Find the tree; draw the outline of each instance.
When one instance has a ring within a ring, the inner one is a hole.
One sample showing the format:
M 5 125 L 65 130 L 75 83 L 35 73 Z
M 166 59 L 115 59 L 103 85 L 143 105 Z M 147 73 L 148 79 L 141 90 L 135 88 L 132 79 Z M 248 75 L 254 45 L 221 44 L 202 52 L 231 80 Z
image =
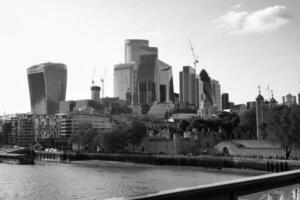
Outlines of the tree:
M 219 114 L 219 116 L 221 123 L 221 128 L 225 131 L 227 139 L 229 139 L 234 138 L 233 131 L 234 129 L 236 134 L 236 129 L 238 126 L 240 122 L 240 119 L 238 115 L 234 113 L 223 112 Z
M 267 112 L 265 117 L 264 124 L 266 137 L 270 140 L 276 142 L 280 144 L 284 150 L 286 159 L 289 159 L 293 148 L 300 146 L 300 106 L 290 106 L 292 107 L 284 106 L 277 106 Z
M 185 131 L 186 131 L 187 128 L 190 124 L 191 123 L 186 120 L 181 120 L 179 124 L 179 128 L 182 133 Z
M 241 121 L 239 126 L 243 134 L 244 138 L 255 138 L 256 136 L 256 110 L 254 109 L 252 109 L 244 113 L 241 117 Z M 247 133 L 249 135 L 244 135 Z
M 134 146 L 139 145 L 146 136 L 147 132 L 146 128 L 145 123 L 140 121 L 134 120 L 133 120 L 129 128 L 127 129 L 129 138 L 129 143 L 133 146 L 133 150 L 134 150 Z
M 72 134 L 71 138 L 71 142 L 77 145 L 79 151 L 80 150 L 85 149 L 92 150 L 94 149 L 94 145 L 93 147 L 92 142 L 97 135 L 97 131 L 94 129 L 93 129 L 91 124 L 89 123 L 83 122 L 85 123 L 80 123 L 78 126 L 78 128 L 76 133 Z
M 116 126 L 113 130 L 101 133 L 94 139 L 94 143 L 95 143 L 97 147 L 99 147 L 102 151 L 107 152 L 114 153 L 122 151 L 124 151 L 124 149 L 128 144 L 128 128 L 126 124 L 121 124 L 117 126 Z

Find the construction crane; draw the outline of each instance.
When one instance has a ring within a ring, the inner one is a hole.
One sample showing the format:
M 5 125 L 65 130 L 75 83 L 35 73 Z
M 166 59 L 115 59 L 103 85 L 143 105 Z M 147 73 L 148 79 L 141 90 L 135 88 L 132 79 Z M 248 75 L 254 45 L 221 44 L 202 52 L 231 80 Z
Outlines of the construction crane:
M 106 66 L 102 75 L 101 76 L 101 80 L 100 78 L 102 90 L 102 98 L 104 98 L 104 82 L 105 76 L 107 69 L 107 68 Z
M 194 52 L 194 48 L 193 47 L 190 39 L 188 39 L 189 44 L 192 52 L 193 60 L 194 67 L 195 71 L 196 74 L 197 72 L 196 71 L 197 63 L 199 63 L 198 59 L 198 55 L 197 57 Z

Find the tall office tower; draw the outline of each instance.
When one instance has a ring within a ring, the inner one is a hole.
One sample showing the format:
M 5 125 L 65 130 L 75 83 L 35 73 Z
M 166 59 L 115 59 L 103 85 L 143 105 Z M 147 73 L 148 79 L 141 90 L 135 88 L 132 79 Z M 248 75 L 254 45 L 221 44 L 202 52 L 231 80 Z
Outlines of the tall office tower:
M 133 97 L 133 84 L 134 84 L 133 80 L 134 68 L 134 64 L 118 64 L 114 66 L 114 97 L 118 97 L 121 99 L 126 100 L 129 102 L 131 102 Z
M 174 99 L 173 95 L 174 91 L 172 72 L 172 67 L 157 58 L 158 56 L 158 49 L 155 47 L 149 47 L 149 43 L 148 40 L 125 40 L 125 64 L 121 64 L 115 65 L 114 70 L 114 96 L 119 98 L 128 100 L 132 105 L 143 104 L 151 104 L 156 101 L 160 102 L 164 102 L 173 101 Z
M 200 78 L 203 83 L 203 93 L 204 97 L 203 102 L 201 106 L 201 112 L 202 117 L 206 119 L 211 117 L 213 112 L 214 101 L 213 92 L 212 88 L 211 79 L 206 71 L 203 68 L 200 73 Z
M 222 110 L 227 109 L 229 109 L 229 94 L 227 93 L 222 93 Z
M 141 55 L 152 54 L 158 54 L 158 49 L 155 47 L 149 47 L 149 41 L 147 40 L 130 39 L 126 40 L 125 41 L 125 63 L 136 63 L 136 66 L 137 68 L 140 62 L 140 57 Z M 136 68 L 135 70 L 137 70 Z
M 139 67 L 137 72 L 137 76 L 138 80 L 137 81 L 138 85 L 137 100 L 138 104 L 152 104 L 155 100 L 156 102 L 157 90 L 157 67 L 156 63 L 157 55 L 140 55 L 141 59 Z
M 214 105 L 215 111 L 222 111 L 222 107 L 221 92 L 221 87 L 219 83 L 219 81 L 212 79 L 211 84 L 212 82 L 212 88 L 214 101 Z
M 300 106 L 300 92 L 298 95 L 298 103 Z
M 131 103 L 134 104 L 138 104 L 138 73 L 139 67 L 141 60 L 141 56 L 144 55 L 156 55 L 157 58 L 158 50 L 156 47 L 149 47 L 149 41 L 147 40 L 131 39 L 127 39 L 129 40 L 125 40 L 125 63 L 128 64 L 134 64 L 133 70 L 132 83 L 133 83 L 132 88 L 132 99 Z
M 59 63 L 44 63 L 37 65 L 33 66 L 27 69 L 27 73 L 29 86 L 30 97 L 31 107 L 31 112 L 34 114 L 54 114 L 58 111 L 59 107 L 59 101 L 65 101 L 67 78 L 67 69 L 66 65 Z
M 158 58 L 156 63 L 158 68 L 157 71 L 157 75 L 156 75 L 159 80 L 157 82 L 160 84 L 157 84 L 157 101 L 162 102 L 174 102 L 174 88 L 173 84 L 172 67 L 169 65 L 160 60 L 158 60 Z
M 179 73 L 180 87 L 180 102 L 187 102 L 187 103 L 195 105 L 196 104 L 195 95 L 196 97 L 195 92 L 196 79 L 195 71 L 192 67 L 188 66 L 183 66 L 183 68 L 181 72 Z
M 193 105 L 197 108 L 199 108 L 200 104 L 200 103 L 203 99 L 203 83 L 200 79 L 200 78 L 196 73 L 195 75 L 195 71 L 192 67 L 188 66 L 183 66 L 183 70 L 179 73 L 180 87 L 180 102 L 185 102 Z

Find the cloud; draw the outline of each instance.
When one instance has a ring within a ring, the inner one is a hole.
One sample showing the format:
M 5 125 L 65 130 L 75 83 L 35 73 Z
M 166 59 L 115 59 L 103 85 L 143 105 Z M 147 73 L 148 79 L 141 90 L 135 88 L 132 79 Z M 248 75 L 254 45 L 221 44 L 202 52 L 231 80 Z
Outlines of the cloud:
M 242 7 L 242 5 L 241 4 L 237 4 L 230 7 L 233 9 L 238 9 Z
M 266 9 L 259 10 L 252 12 L 243 11 L 241 12 L 234 11 L 230 11 L 224 15 L 213 21 L 213 23 L 217 24 L 218 28 L 223 29 L 227 31 L 231 34 L 239 34 L 262 33 L 274 31 L 278 29 L 291 21 L 291 16 L 288 12 L 285 6 L 274 5 L 276 6 L 264 8 Z

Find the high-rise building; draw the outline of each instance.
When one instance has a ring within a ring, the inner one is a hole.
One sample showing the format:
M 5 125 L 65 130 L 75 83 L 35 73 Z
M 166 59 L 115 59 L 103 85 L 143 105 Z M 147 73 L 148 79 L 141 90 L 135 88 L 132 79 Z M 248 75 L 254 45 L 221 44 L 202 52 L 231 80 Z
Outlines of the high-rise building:
M 158 83 L 159 88 L 156 90 L 160 92 L 157 93 L 157 101 L 162 102 L 174 102 L 174 89 L 173 82 L 172 67 L 164 62 L 158 59 L 157 58 L 158 72 L 158 76 L 157 74 L 159 85 Z
M 229 94 L 227 93 L 222 93 L 222 110 L 227 109 L 229 109 Z
M 67 69 L 66 65 L 59 63 L 44 63 L 37 65 L 33 66 L 27 69 L 30 96 L 31 108 L 31 112 L 34 114 L 54 114 L 58 111 L 59 107 L 59 101 L 65 101 L 67 78 Z
M 169 65 L 158 59 L 158 49 L 155 47 L 149 47 L 149 40 L 130 40 L 125 40 L 125 64 L 121 64 L 115 65 L 114 72 L 114 96 L 125 100 L 125 99 L 133 105 L 147 104 L 151 104 L 154 102 L 164 102 L 173 101 L 173 86 L 172 67 Z
M 133 82 L 134 70 L 134 64 L 119 64 L 114 66 L 114 96 L 124 100 L 126 100 L 129 102 L 131 102 L 133 95 L 134 87 L 133 89 L 134 80 Z
M 179 101 L 182 102 L 190 104 L 195 106 L 195 108 L 199 108 L 203 104 L 204 96 L 203 82 L 200 80 L 200 76 L 196 74 L 195 73 L 195 69 L 189 66 L 183 66 L 183 70 L 179 73 L 180 87 L 180 97 Z
M 127 39 L 129 40 L 125 40 L 125 63 L 135 63 L 137 68 L 138 66 L 140 61 L 140 57 L 141 55 L 154 54 L 158 55 L 158 49 L 155 47 L 149 47 L 149 41 L 147 40 L 131 39 Z M 136 68 L 135 70 L 137 70 Z
M 300 92 L 298 95 L 298 103 L 300 106 Z
M 202 105 L 201 106 L 201 114 L 203 118 L 209 118 L 211 117 L 214 110 L 214 99 L 212 86 L 211 81 L 211 79 L 207 72 L 203 69 L 200 73 L 200 78 L 203 83 L 203 96 L 204 96 Z
M 157 98 L 157 83 L 158 85 L 157 78 L 157 67 L 156 63 L 157 55 L 152 54 L 154 55 L 140 55 L 141 59 L 139 67 L 137 73 L 138 90 L 137 95 L 138 99 L 137 100 L 138 104 L 152 104 Z
M 221 87 L 219 81 L 212 79 L 211 84 L 212 82 L 212 88 L 214 103 L 214 107 L 215 111 L 220 112 L 218 111 L 222 111 L 222 107 L 221 92 Z

